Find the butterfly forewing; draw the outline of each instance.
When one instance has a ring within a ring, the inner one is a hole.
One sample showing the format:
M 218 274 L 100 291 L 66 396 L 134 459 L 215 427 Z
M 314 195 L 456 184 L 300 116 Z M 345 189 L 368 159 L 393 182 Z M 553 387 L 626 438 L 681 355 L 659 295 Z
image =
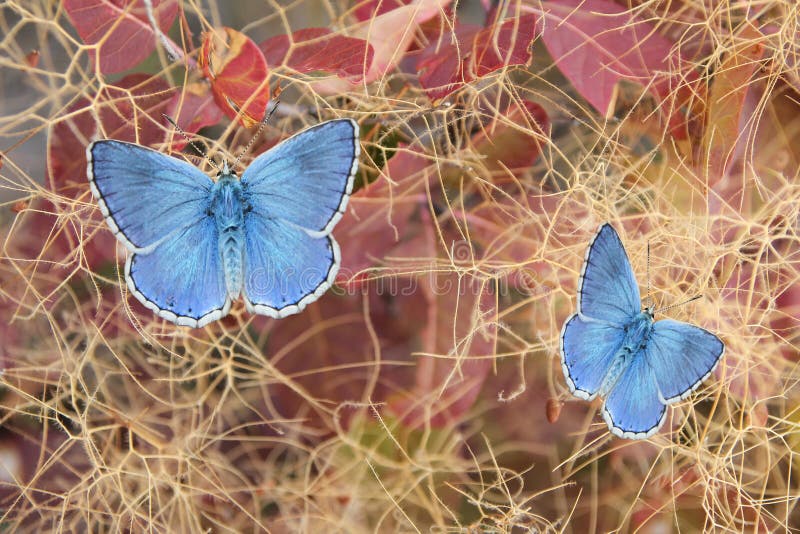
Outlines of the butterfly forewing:
M 265 217 L 282 220 L 321 235 L 329 234 L 344 212 L 351 192 L 359 154 L 358 127 L 353 120 L 333 120 L 311 127 L 291 137 L 254 160 L 242 175 L 242 184 L 254 212 Z
M 172 234 L 194 224 L 207 216 L 208 196 L 213 183 L 209 177 L 188 163 L 135 144 L 110 140 L 92 142 L 87 149 L 88 175 L 91 186 L 107 222 L 117 237 L 129 250 L 138 251 L 152 247 Z
M 625 250 L 616 231 L 607 223 L 600 227 L 593 241 L 588 248 L 578 289 L 578 309 L 580 314 L 593 319 L 623 325 L 641 310 L 639 290 Z

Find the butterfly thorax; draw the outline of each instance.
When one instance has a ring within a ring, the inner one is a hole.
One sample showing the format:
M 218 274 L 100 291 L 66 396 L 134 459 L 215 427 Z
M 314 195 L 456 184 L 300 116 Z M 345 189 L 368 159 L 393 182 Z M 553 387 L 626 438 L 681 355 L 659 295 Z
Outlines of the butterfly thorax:
M 234 175 L 230 173 L 221 175 L 213 187 L 209 209 L 215 220 L 218 233 L 220 258 L 224 269 L 226 286 L 229 295 L 233 298 L 237 298 L 241 291 L 243 280 L 244 228 L 244 217 L 247 206 L 243 196 L 241 181 Z
M 653 315 L 651 309 L 646 309 L 633 317 L 624 328 L 624 338 L 613 359 L 609 370 L 604 379 L 600 389 L 600 395 L 607 395 L 616 383 L 633 358 L 637 357 L 646 346 L 653 330 Z

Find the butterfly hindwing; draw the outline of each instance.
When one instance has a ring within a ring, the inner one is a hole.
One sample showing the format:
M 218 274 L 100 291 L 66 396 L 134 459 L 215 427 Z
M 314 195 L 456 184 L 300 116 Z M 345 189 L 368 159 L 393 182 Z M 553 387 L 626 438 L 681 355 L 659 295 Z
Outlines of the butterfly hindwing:
M 132 292 L 144 305 L 162 317 L 180 325 L 199 327 L 227 315 L 231 302 L 225 283 L 224 273 L 219 254 L 218 233 L 214 219 L 206 217 L 182 230 L 156 246 L 154 250 L 146 254 L 129 254 L 125 270 L 126 280 Z
M 358 126 L 355 121 L 344 119 L 325 122 L 307 129 L 293 136 L 256 158 L 242 174 L 242 185 L 248 201 L 255 211 L 271 218 L 280 219 L 320 235 L 327 235 L 342 216 L 351 193 L 358 160 L 359 148 Z
M 573 314 L 564 324 L 561 335 L 561 353 L 562 369 L 568 385 L 575 396 L 588 400 L 593 399 L 599 391 L 604 379 L 610 368 L 613 360 L 623 341 L 624 333 L 622 328 L 612 324 L 582 319 L 579 314 Z
M 316 300 L 331 286 L 339 268 L 339 248 L 332 236 L 311 236 L 305 230 L 283 221 L 270 218 L 252 212 L 245 217 L 246 244 L 244 254 L 245 275 L 244 296 L 248 311 L 279 318 L 299 312 L 308 304 Z
M 598 320 L 623 325 L 641 310 L 639 289 L 624 248 L 618 235 L 610 224 L 604 224 L 600 228 L 587 251 L 578 288 L 578 308 L 579 314 Z
M 724 345 L 718 337 L 704 329 L 690 324 L 668 319 L 664 319 L 654 323 L 654 327 L 645 351 L 645 357 L 656 378 L 659 390 L 665 402 L 672 403 L 684 398 L 701 384 L 715 368 L 724 353 Z
M 666 406 L 661 400 L 655 376 L 643 353 L 639 352 L 633 355 L 628 365 L 622 372 L 606 399 L 603 408 L 603 416 L 612 433 L 620 437 L 631 439 L 643 439 L 654 434 L 663 423 L 666 415 Z
M 170 234 L 193 224 L 205 216 L 209 192 L 213 184 L 209 177 L 193 166 L 183 161 L 135 144 L 110 140 L 92 142 L 87 149 L 88 173 L 90 185 L 108 224 L 119 240 L 131 251 L 139 252 L 153 246 Z

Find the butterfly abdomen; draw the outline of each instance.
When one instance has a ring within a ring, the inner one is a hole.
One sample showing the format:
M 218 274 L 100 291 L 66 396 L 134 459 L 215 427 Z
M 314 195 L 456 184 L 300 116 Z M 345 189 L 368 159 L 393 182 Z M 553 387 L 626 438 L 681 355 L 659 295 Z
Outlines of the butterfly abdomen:
M 244 221 L 245 204 L 242 197 L 241 182 L 233 175 L 228 174 L 221 177 L 215 185 L 212 193 L 210 209 L 214 216 L 218 232 L 219 246 L 219 251 L 224 271 L 226 287 L 229 295 L 233 298 L 237 298 L 241 292 L 243 281 Z

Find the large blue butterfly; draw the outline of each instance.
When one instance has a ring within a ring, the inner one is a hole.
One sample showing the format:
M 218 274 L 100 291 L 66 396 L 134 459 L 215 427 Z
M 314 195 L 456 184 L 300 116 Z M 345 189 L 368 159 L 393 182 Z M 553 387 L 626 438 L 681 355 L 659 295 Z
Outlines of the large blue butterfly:
M 215 182 L 191 164 L 135 144 L 110 140 L 95 141 L 87 149 L 89 184 L 108 225 L 130 253 L 125 264 L 125 278 L 133 295 L 156 314 L 179 325 L 201 327 L 228 314 L 232 301 L 242 295 L 248 312 L 279 318 L 296 313 L 321 296 L 331 286 L 340 266 L 340 250 L 330 232 L 343 215 L 352 189 L 360 150 L 357 124 L 351 120 L 331 120 L 302 131 L 256 158 L 239 178 L 225 165 Z
M 642 309 L 639 290 L 625 250 L 616 231 L 607 223 L 601 226 L 587 251 L 578 287 L 577 312 L 565 321 L 561 334 L 561 361 L 566 382 L 574 395 L 588 401 L 599 395 L 605 397 L 603 416 L 613 434 L 628 439 L 642 439 L 653 435 L 665 421 L 666 406 L 686 397 L 708 377 L 723 356 L 724 344 L 715 335 L 699 327 L 668 319 L 655 322 L 653 308 Z

